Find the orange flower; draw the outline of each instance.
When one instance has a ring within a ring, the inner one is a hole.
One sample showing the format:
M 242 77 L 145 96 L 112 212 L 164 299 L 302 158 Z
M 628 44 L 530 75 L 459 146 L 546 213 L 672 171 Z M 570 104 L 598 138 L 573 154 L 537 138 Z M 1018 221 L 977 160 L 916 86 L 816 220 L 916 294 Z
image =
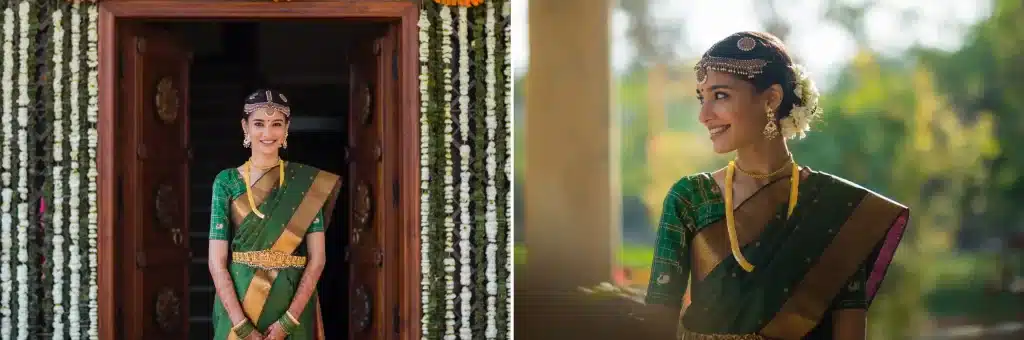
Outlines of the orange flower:
M 476 6 L 482 4 L 485 0 L 434 0 L 435 2 L 443 5 L 452 6 L 471 7 Z

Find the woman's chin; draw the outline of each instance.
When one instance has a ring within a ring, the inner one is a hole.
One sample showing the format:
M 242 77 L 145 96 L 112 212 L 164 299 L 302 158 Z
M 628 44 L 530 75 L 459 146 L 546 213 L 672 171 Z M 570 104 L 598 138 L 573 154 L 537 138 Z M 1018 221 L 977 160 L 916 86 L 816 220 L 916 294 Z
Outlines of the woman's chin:
M 269 154 L 274 154 L 278 153 L 279 149 L 279 146 L 274 145 L 264 146 L 266 145 L 262 145 L 257 148 L 254 150 L 260 153 Z
M 718 154 L 724 154 L 729 153 L 735 150 L 732 143 L 730 143 L 724 140 L 717 140 L 712 142 L 713 151 Z

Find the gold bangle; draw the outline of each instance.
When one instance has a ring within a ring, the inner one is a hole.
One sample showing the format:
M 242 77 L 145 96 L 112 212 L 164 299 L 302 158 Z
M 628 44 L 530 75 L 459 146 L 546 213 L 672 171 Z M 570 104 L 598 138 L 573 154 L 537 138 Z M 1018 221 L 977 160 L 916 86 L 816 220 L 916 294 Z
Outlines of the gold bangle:
M 243 319 L 240 321 L 231 328 L 232 330 L 236 330 L 237 329 L 249 321 L 247 319 Z
M 292 322 L 297 326 L 301 325 L 300 324 L 300 322 L 289 312 L 291 311 L 286 311 L 286 315 L 290 320 Z

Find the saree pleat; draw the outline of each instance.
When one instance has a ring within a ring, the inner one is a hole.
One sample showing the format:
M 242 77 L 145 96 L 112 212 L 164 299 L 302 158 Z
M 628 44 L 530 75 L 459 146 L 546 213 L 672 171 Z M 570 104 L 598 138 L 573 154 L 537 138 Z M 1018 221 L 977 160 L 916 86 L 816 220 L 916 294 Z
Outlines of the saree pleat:
M 274 188 L 278 180 L 277 171 L 271 171 L 252 186 L 253 198 L 258 209 L 265 213 L 265 218 L 259 218 L 249 209 L 246 192 L 234 197 L 231 204 L 234 229 L 231 244 L 231 252 L 243 252 L 270 249 L 291 253 L 299 247 L 309 226 L 328 198 L 338 186 L 338 177 L 305 165 L 290 163 L 285 172 L 285 186 Z M 244 264 L 230 263 L 229 268 L 237 297 L 245 313 L 254 323 L 258 331 L 264 332 L 284 314 L 298 288 L 304 268 L 289 268 L 269 270 L 256 269 Z M 317 319 L 317 295 L 315 291 L 301 315 L 296 316 L 301 326 L 287 338 L 292 339 L 313 339 L 321 321 Z M 231 329 L 232 325 L 218 296 L 214 304 L 215 339 L 236 339 Z
M 690 303 L 680 321 L 680 329 L 701 334 L 759 334 L 776 339 L 800 339 L 819 324 L 849 279 L 861 269 L 868 268 L 873 274 L 866 296 L 868 305 L 891 258 L 905 225 L 906 208 L 856 185 L 830 175 L 811 171 L 801 184 L 797 206 L 792 216 L 786 217 L 789 186 L 789 179 L 781 179 L 768 184 L 738 206 L 734 213 L 741 253 L 757 268 L 752 272 L 743 271 L 731 253 L 722 215 L 711 214 L 694 218 L 706 222 L 697 227 L 686 260 L 691 262 Z M 705 176 L 703 185 L 714 184 L 710 176 Z M 897 216 L 903 216 L 903 224 L 897 228 Z M 887 250 L 878 255 L 883 242 Z

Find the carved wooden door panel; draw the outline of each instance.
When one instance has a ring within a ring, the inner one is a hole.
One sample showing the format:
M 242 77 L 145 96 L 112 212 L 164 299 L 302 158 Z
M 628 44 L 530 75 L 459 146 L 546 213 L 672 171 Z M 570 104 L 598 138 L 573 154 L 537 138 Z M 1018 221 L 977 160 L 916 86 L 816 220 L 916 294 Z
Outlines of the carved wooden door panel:
M 384 297 L 384 243 L 384 199 L 383 144 L 384 116 L 382 111 L 380 82 L 382 65 L 381 40 L 368 35 L 353 44 L 350 67 L 349 154 L 349 184 L 350 203 L 349 276 L 350 289 L 349 340 L 370 339 L 385 339 L 386 311 Z
M 124 302 L 121 313 L 124 323 L 124 339 L 185 339 L 188 334 L 188 267 L 190 260 L 188 229 L 188 186 L 190 151 L 188 145 L 188 92 L 190 53 L 168 33 L 140 25 L 125 25 L 119 38 L 121 55 L 121 94 L 122 106 L 118 115 L 123 116 L 119 146 L 125 162 L 123 186 L 124 224 L 121 228 L 123 244 L 121 249 L 123 285 L 118 289 Z

